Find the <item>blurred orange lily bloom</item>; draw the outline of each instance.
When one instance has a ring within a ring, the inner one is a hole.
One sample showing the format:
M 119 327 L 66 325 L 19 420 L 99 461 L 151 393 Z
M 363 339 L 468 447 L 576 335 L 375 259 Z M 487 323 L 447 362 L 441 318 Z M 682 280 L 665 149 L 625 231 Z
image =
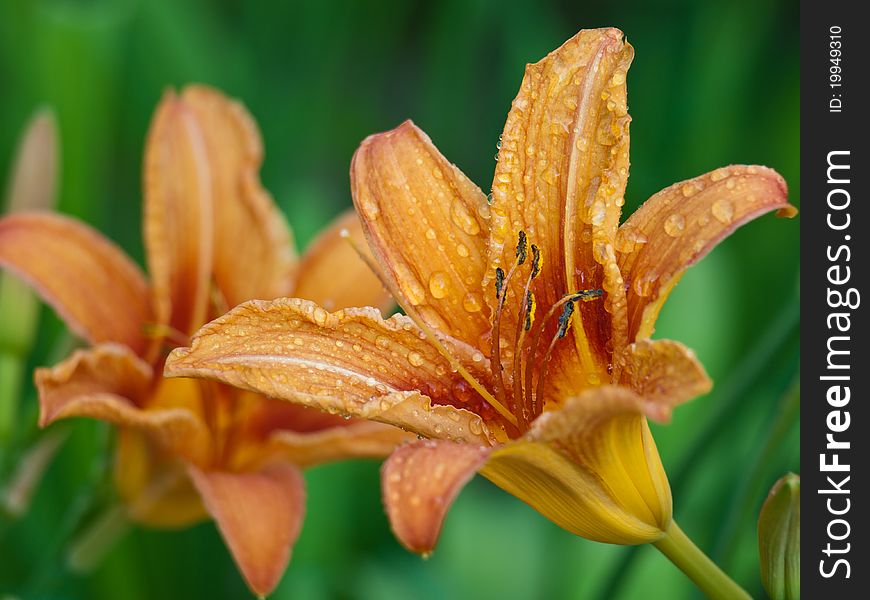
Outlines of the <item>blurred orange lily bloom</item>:
M 649 339 L 660 308 L 683 272 L 738 226 L 774 208 L 791 216 L 784 180 L 768 167 L 730 166 L 672 186 L 653 196 L 620 227 L 620 216 L 629 169 L 629 122 L 625 80 L 634 51 L 616 28 L 581 31 L 541 61 L 528 67 L 504 128 L 492 189 L 492 202 L 410 122 L 365 140 L 354 157 L 351 170 L 354 199 L 375 261 L 371 263 L 407 314 L 383 320 L 375 309 L 355 308 L 330 313 L 311 301 L 290 299 L 243 304 L 199 331 L 188 349 L 175 349 L 167 361 L 166 374 L 208 378 L 321 409 L 393 424 L 428 438 L 399 447 L 382 469 L 384 500 L 395 534 L 408 549 L 426 553 L 434 547 L 447 509 L 463 485 L 478 471 L 570 532 L 594 540 L 626 545 L 662 540 L 673 526 L 670 489 L 646 417 L 665 422 L 674 406 L 709 390 L 711 383 L 692 352 L 677 342 Z
M 40 425 L 71 416 L 93 417 L 118 424 L 115 482 L 132 518 L 147 525 L 177 527 L 212 515 L 250 588 L 260 596 L 271 591 L 280 579 L 301 526 L 304 510 L 304 484 L 299 468 L 347 456 L 385 456 L 409 434 L 378 423 L 351 421 L 211 382 L 163 379 L 165 348 L 187 343 L 187 336 L 211 318 L 247 299 L 269 299 L 293 293 L 335 308 L 363 303 L 386 307 L 392 303 L 379 281 L 339 235 L 343 230 L 363 238 L 359 220 L 352 211 L 340 217 L 300 259 L 296 257 L 289 228 L 257 177 L 263 153 L 256 125 L 241 105 L 206 87 L 191 86 L 180 95 L 168 91 L 158 107 L 149 132 L 145 160 L 144 236 L 150 281 L 118 247 L 84 224 L 53 213 L 20 213 L 0 220 L 0 264 L 28 281 L 80 337 L 92 344 L 51 369 L 38 369 L 35 377 L 41 404 Z M 336 265 L 341 265 L 342 277 L 335 278 Z

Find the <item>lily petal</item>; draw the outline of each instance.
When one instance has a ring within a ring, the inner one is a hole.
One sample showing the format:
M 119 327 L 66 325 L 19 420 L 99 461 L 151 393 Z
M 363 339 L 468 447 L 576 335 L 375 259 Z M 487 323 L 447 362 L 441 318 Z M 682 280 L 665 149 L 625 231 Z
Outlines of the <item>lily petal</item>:
M 148 136 L 145 153 L 144 183 L 145 195 L 144 218 L 144 237 L 148 269 L 152 279 L 153 303 L 157 324 L 170 326 L 185 335 L 206 321 L 213 259 L 213 178 L 204 131 L 192 109 L 171 91 L 167 91 L 156 110 Z M 245 246 L 234 237 L 233 247 Z
M 613 247 L 628 174 L 629 117 L 627 113 L 625 77 L 633 56 L 633 48 L 623 40 L 623 33 L 615 29 L 583 30 L 541 61 L 528 67 L 505 124 L 493 185 L 492 224 L 489 243 L 489 280 L 497 266 L 508 271 L 514 262 L 518 230 L 522 230 L 542 250 L 542 270 L 532 286 L 538 305 L 545 311 L 564 295 L 583 289 L 605 288 L 607 306 L 600 301 L 581 304 L 582 325 L 572 328 L 575 352 L 565 353 L 551 369 L 575 380 L 570 388 L 576 390 L 588 386 L 587 378 L 596 374 L 601 381 L 607 378 L 603 365 L 608 364 L 607 340 L 612 338 L 616 350 L 625 336 L 620 325 L 624 320 L 625 300 Z M 518 307 L 527 276 L 525 271 L 513 280 L 508 293 Z M 515 308 L 503 316 L 511 332 L 519 314 Z M 547 337 L 551 337 L 557 326 L 554 318 Z M 611 319 L 615 335 L 609 332 Z
M 679 342 L 668 340 L 642 340 L 626 347 L 624 351 L 615 357 L 615 364 L 621 368 L 621 382 L 647 401 L 647 414 L 656 421 L 667 422 L 674 407 L 686 401 L 707 393 L 712 389 L 712 383 L 693 351 Z
M 409 550 L 419 553 L 428 553 L 434 549 L 448 510 L 461 490 L 487 459 L 492 448 L 483 446 L 440 441 L 421 440 L 399 447 L 382 466 L 382 496 L 393 532 L 401 543 Z
M 537 419 L 527 436 L 493 451 L 481 474 L 530 505 L 560 527 L 591 540 L 622 544 L 636 544 L 654 541 L 663 535 L 672 517 L 670 489 L 645 417 L 646 403 L 631 391 L 617 386 L 604 386 L 591 389 L 568 402 L 563 409 L 547 412 Z
M 398 304 L 417 313 L 433 328 L 472 344 L 489 329 L 488 311 L 480 294 L 480 285 L 486 262 L 485 234 L 488 229 L 489 208 L 484 193 L 437 150 L 427 135 L 409 120 L 395 129 L 366 138 L 353 157 L 351 168 L 352 195 L 362 220 L 371 250 L 385 271 L 384 275 L 397 291 Z
M 620 227 L 617 243 L 619 266 L 628 285 L 629 340 L 641 340 L 651 335 L 662 304 L 686 268 L 697 262 L 722 240 L 743 224 L 776 208 L 779 216 L 792 217 L 798 211 L 788 203 L 786 183 L 778 173 L 766 167 L 732 165 L 671 186 L 652 196 Z
M 200 470 L 194 467 L 189 468 L 190 477 L 201 495 L 206 508 L 215 520 L 223 538 L 250 589 L 260 597 L 270 593 L 279 582 L 289 562 L 292 547 L 300 533 L 305 507 L 304 481 L 298 469 L 292 465 L 282 464 L 267 467 L 255 473 L 236 473 Z
M 338 217 L 307 249 L 300 265 L 298 282 L 293 295 L 313 301 L 330 311 L 357 306 L 372 306 L 387 312 L 394 304 L 394 300 L 378 278 L 358 255 L 345 236 L 365 251 L 366 245 L 361 222 L 355 211 L 350 210 Z
M 7 268 L 30 284 L 59 315 L 73 332 L 92 343 L 119 342 L 141 354 L 148 343 L 142 335 L 142 325 L 150 319 L 147 284 L 139 268 L 113 243 L 91 228 L 70 218 L 50 213 L 19 213 L 0 219 L 0 266 Z
M 36 369 L 35 381 L 39 394 L 41 411 L 39 424 L 44 427 L 57 420 L 74 416 L 95 418 L 123 426 L 144 430 L 191 460 L 203 460 L 208 448 L 207 433 L 203 424 L 192 411 L 180 408 L 144 410 L 138 404 L 151 388 L 152 368 L 123 345 L 103 344 L 87 350 L 77 350 L 68 359 L 53 367 Z
M 212 379 L 271 397 L 295 402 L 330 412 L 380 421 L 428 436 L 487 443 L 490 436 L 479 415 L 484 401 L 472 393 L 458 375 L 451 373 L 450 365 L 406 316 L 396 315 L 385 321 L 374 308 L 348 309 L 331 314 L 312 302 L 296 298 L 244 303 L 201 329 L 193 338 L 191 347 L 175 349 L 166 360 L 165 375 L 171 377 L 186 376 Z M 456 341 L 444 341 L 464 364 L 473 364 L 476 351 Z M 456 407 L 469 405 L 475 412 Z M 479 377 L 485 377 L 481 363 Z
M 271 299 L 289 294 L 295 277 L 297 260 L 290 230 L 282 214 L 260 182 L 259 172 L 263 159 L 263 148 L 260 133 L 255 122 L 243 105 L 206 86 L 194 85 L 184 89 L 179 101 L 193 114 L 203 140 L 211 178 L 210 186 L 213 200 L 215 244 L 213 274 L 228 308 L 250 299 Z
M 178 456 L 159 443 L 149 434 L 140 430 L 119 427 L 116 437 L 116 451 L 113 472 L 116 489 L 126 505 L 128 514 L 135 521 L 151 527 L 170 528 L 186 527 L 207 517 L 198 492 L 193 486 Z
M 412 434 L 392 426 L 374 422 L 358 421 L 345 426 L 338 426 L 314 432 L 303 433 L 287 430 L 275 431 L 270 437 L 273 446 L 277 448 L 281 456 L 301 468 L 347 458 L 381 458 L 389 455 L 399 444 L 410 441 L 416 437 Z

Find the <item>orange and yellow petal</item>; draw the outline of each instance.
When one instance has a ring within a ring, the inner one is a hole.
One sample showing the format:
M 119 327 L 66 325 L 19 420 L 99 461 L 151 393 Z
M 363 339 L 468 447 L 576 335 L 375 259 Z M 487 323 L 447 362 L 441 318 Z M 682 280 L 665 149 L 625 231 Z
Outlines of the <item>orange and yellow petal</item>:
M 385 312 L 395 306 L 395 302 L 378 277 L 358 255 L 351 242 L 361 251 L 369 254 L 360 220 L 355 211 L 351 210 L 341 215 L 311 243 L 304 254 L 300 264 L 298 282 L 292 295 L 312 301 L 329 310 L 335 310 L 352 307 L 374 306 Z
M 465 402 L 477 411 L 481 401 L 451 369 L 450 364 L 424 337 L 408 317 L 396 315 L 385 321 L 374 308 L 351 309 L 330 313 L 312 302 L 293 298 L 269 302 L 253 301 L 241 305 L 203 328 L 193 337 L 191 347 L 177 349 L 167 358 L 165 374 L 170 377 L 203 377 L 280 399 L 294 402 L 329 412 L 382 421 L 423 435 L 486 443 L 490 435 L 479 415 L 462 407 Z M 455 341 L 444 341 L 454 354 L 472 364 L 479 353 Z
M 345 426 L 338 426 L 316 431 L 303 433 L 291 430 L 280 430 L 273 432 L 269 439 L 270 444 L 277 455 L 300 467 L 306 467 L 349 458 L 382 458 L 389 455 L 398 445 L 416 439 L 415 435 L 393 426 L 367 421 L 351 421 Z
M 300 533 L 305 509 L 305 489 L 303 477 L 296 467 L 288 464 L 266 466 L 257 472 L 239 473 L 200 470 L 194 467 L 189 468 L 190 477 L 202 497 L 203 503 L 215 522 L 245 580 L 252 591 L 261 597 L 269 594 L 279 582 L 290 560 L 292 547 Z
M 214 279 L 228 309 L 248 299 L 269 299 L 289 295 L 296 274 L 297 260 L 291 232 L 282 214 L 260 182 L 259 172 L 263 159 L 263 144 L 255 121 L 240 102 L 229 99 L 219 91 L 202 85 L 185 87 L 178 100 L 193 116 L 192 125 L 199 129 L 208 165 L 209 183 L 214 223 Z
M 440 153 L 426 134 L 408 120 L 396 129 L 367 137 L 354 155 L 351 167 L 352 192 L 355 205 L 362 219 L 370 247 L 403 308 L 418 314 L 429 326 L 449 335 L 475 345 L 489 327 L 488 310 L 479 289 L 486 262 L 486 234 L 489 228 L 489 207 L 482 191 Z
M 113 469 L 115 486 L 127 509 L 127 513 L 134 521 L 151 527 L 168 528 L 181 528 L 205 519 L 207 515 L 198 492 L 193 486 L 186 472 L 186 466 L 177 454 L 173 453 L 149 434 L 141 430 L 121 427 L 117 430 L 115 460 Z
M 792 217 L 798 211 L 788 203 L 786 183 L 778 173 L 766 167 L 731 165 L 671 186 L 652 196 L 620 227 L 617 243 L 619 266 L 628 288 L 629 339 L 638 340 L 651 336 L 662 304 L 686 268 L 697 262 L 722 240 L 743 224 L 772 210 L 777 210 L 780 216 Z
M 622 385 L 628 387 L 647 402 L 647 415 L 660 422 L 668 422 L 672 409 L 677 405 L 709 392 L 712 387 L 712 383 L 693 351 L 682 344 L 671 340 L 641 340 L 626 347 L 619 355 L 614 357 L 614 363 L 620 370 L 619 379 Z
M 483 464 L 492 449 L 487 446 L 461 444 L 445 441 L 421 440 L 399 447 L 382 466 L 382 492 L 384 504 L 394 533 L 403 546 L 414 552 L 427 553 L 433 550 L 437 542 L 447 512 L 461 490 Z
M 562 344 L 551 368 L 553 376 L 572 380 L 570 387 L 575 391 L 587 386 L 589 375 L 606 380 L 607 340 L 622 343 L 625 302 L 613 247 L 628 174 L 629 117 L 627 113 L 625 79 L 634 49 L 623 40 L 623 33 L 615 29 L 583 30 L 541 61 L 528 66 L 505 125 L 493 183 L 492 224 L 489 245 L 488 283 L 497 266 L 508 272 L 514 262 L 518 231 L 523 230 L 542 251 L 542 270 L 532 286 L 540 310 L 545 311 L 565 294 L 584 289 L 603 288 L 607 293 L 605 300 L 581 304 L 579 310 L 581 317 L 570 335 L 575 343 Z M 509 288 L 509 302 L 518 307 L 528 271 L 522 271 Z M 516 307 L 503 316 L 511 332 L 518 313 Z M 548 329 L 547 340 L 556 329 L 555 318 Z M 487 301 L 496 303 L 494 294 Z
M 52 213 L 19 213 L 0 219 L 0 266 L 8 269 L 30 284 L 55 310 L 73 332 L 92 343 L 115 342 L 126 345 L 140 355 L 148 345 L 141 328 L 151 317 L 147 282 L 138 267 L 113 243 L 91 228 L 73 219 Z
M 143 430 L 159 442 L 190 460 L 203 461 L 209 448 L 208 433 L 203 423 L 195 413 L 179 406 L 147 408 L 147 400 L 152 380 L 152 368 L 132 353 L 128 348 L 115 344 L 102 344 L 91 349 L 75 351 L 70 358 L 51 368 L 40 368 L 35 371 L 35 381 L 39 394 L 41 411 L 40 424 L 45 426 L 59 419 L 73 417 L 87 417 L 107 421 L 119 426 Z
M 645 417 L 646 404 L 639 396 L 622 387 L 605 386 L 588 390 L 567 403 L 563 409 L 545 413 L 534 422 L 529 433 L 521 439 L 494 450 L 480 472 L 496 484 L 525 502 L 562 528 L 587 539 L 609 543 L 637 544 L 655 541 L 663 535 L 672 518 L 670 489 Z
M 147 262 L 151 279 L 156 322 L 160 325 L 168 325 L 184 334 L 189 334 L 207 320 L 214 250 L 213 166 L 210 162 L 206 138 L 195 112 L 172 91 L 167 91 L 157 108 L 147 138 L 144 163 L 144 239 Z M 232 239 L 232 246 L 239 247 L 238 240 Z

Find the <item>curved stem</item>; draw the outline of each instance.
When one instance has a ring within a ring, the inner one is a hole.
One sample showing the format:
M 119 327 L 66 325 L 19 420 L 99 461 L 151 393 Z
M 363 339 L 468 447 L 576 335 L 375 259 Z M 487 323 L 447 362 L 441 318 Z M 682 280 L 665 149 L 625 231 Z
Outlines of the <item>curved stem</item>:
M 676 523 L 672 521 L 664 537 L 652 544 L 693 581 L 706 596 L 712 600 L 752 599 L 750 595 L 731 579 L 696 546 L 679 527 Z

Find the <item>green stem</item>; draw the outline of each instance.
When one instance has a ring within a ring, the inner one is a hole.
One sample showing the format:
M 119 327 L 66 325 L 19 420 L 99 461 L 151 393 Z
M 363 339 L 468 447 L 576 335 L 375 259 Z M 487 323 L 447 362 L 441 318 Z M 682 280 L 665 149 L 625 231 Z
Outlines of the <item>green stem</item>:
M 731 579 L 696 546 L 679 527 L 676 523 L 672 521 L 664 537 L 652 544 L 660 551 L 675 565 L 689 577 L 708 598 L 715 600 L 751 599 L 750 595 Z

